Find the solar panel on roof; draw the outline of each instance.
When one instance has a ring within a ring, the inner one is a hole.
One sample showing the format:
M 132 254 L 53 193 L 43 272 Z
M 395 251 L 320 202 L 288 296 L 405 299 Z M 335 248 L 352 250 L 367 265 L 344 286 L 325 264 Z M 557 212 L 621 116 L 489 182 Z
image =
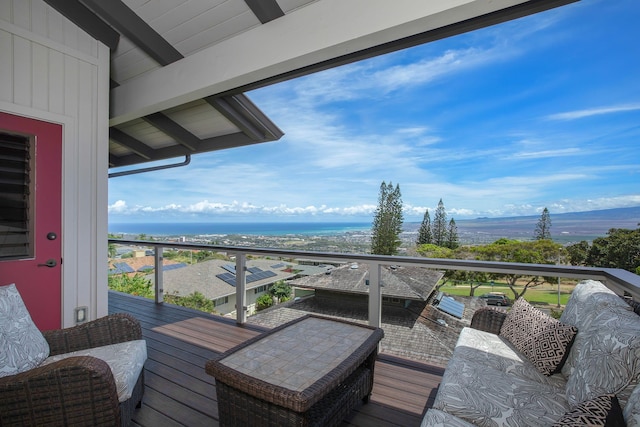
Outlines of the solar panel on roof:
M 178 264 L 173 264 L 163 265 L 163 270 L 166 271 L 172 270 L 185 267 L 188 265 L 184 263 L 176 263 Z
M 246 276 L 246 282 L 249 283 L 265 279 L 270 277 L 274 277 L 278 275 L 277 274 L 271 271 L 265 271 L 259 270 L 261 271 Z
M 247 284 L 264 279 L 277 276 L 277 274 L 271 271 L 264 271 L 256 267 L 259 271 L 245 276 L 245 280 Z M 226 272 L 226 273 L 217 274 L 216 277 L 224 281 L 232 286 L 236 286 L 236 278 L 235 274 L 230 273 Z
M 279 263 L 277 264 L 269 266 L 273 269 L 279 269 L 285 267 L 285 264 L 281 263 Z
M 247 268 L 247 272 L 248 271 L 251 273 L 258 273 L 263 271 L 260 268 L 256 267 L 249 267 L 251 268 Z
M 137 269 L 138 272 L 144 272 L 154 270 L 155 267 L 152 265 L 145 265 Z
M 222 266 L 222 268 L 235 275 L 235 265 L 231 264 L 226 264 Z
M 218 277 L 222 279 L 222 280 L 226 280 L 233 279 L 235 282 L 235 275 L 234 275 L 230 273 L 221 273 L 223 274 L 219 274 L 215 277 Z
M 224 273 L 216 275 L 216 277 L 222 280 L 228 284 L 235 287 L 236 283 L 235 279 L 235 275 L 234 275 L 230 273 Z
M 444 312 L 453 316 L 461 319 L 463 316 L 464 308 L 464 304 L 459 302 L 448 296 L 443 296 L 440 300 L 439 304 L 435 307 Z
M 112 269 L 112 274 L 127 273 L 131 273 L 135 272 L 135 270 L 125 262 L 121 262 L 117 263 L 114 263 L 114 269 Z

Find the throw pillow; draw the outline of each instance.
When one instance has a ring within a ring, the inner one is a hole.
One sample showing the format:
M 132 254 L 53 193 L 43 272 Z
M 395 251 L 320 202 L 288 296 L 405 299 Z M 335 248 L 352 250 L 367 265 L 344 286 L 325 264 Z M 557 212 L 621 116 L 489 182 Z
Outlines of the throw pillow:
M 574 327 L 560 322 L 532 306 L 521 297 L 515 303 L 507 315 L 500 331 L 500 335 L 505 338 L 520 352 L 526 356 L 539 371 L 545 375 L 550 375 L 560 370 L 566 358 L 578 330 Z
M 616 396 L 612 394 L 606 394 L 584 402 L 579 405 L 574 409 L 564 414 L 561 419 L 554 423 L 552 427 L 565 427 L 592 426 L 617 427 L 626 425 L 624 419 L 622 411 Z
M 33 322 L 15 285 L 0 286 L 0 377 L 18 374 L 36 367 L 42 363 L 49 355 L 49 347 L 46 340 Z

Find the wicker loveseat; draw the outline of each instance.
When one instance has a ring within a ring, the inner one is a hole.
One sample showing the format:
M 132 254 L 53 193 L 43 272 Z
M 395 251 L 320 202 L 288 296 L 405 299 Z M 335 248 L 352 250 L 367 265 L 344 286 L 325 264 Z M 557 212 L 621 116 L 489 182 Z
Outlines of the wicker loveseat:
M 0 290 L 0 340 L 3 347 L 0 359 L 0 426 L 20 425 L 25 426 L 125 426 L 129 424 L 134 410 L 141 402 L 144 389 L 143 366 L 146 355 L 146 345 L 142 337 L 140 325 L 136 319 L 126 314 L 114 314 L 70 328 L 39 333 L 29 320 L 16 314 L 16 309 L 7 305 L 5 301 L 19 298 L 15 287 L 3 286 Z M 28 328 L 37 335 L 25 339 L 17 337 L 8 329 L 6 320 L 13 316 L 13 324 Z M 35 349 L 40 353 L 35 357 L 29 357 L 16 364 L 15 344 Z M 13 373 L 17 365 L 21 372 Z M 38 342 L 41 335 L 45 339 L 42 343 Z
M 421 426 L 518 426 L 617 425 L 640 426 L 640 387 L 636 387 L 640 376 L 640 318 L 629 303 L 597 281 L 583 281 L 576 286 L 559 322 L 520 300 L 507 312 L 491 308 L 477 310 L 470 327 L 463 329 L 439 387 L 433 407 L 427 411 Z

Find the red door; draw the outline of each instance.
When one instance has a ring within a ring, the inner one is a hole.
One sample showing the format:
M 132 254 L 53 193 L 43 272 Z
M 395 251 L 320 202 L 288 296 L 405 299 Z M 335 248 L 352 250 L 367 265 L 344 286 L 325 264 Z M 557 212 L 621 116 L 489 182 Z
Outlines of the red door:
M 0 258 L 0 285 L 15 283 L 35 323 L 42 330 L 61 328 L 61 262 L 61 234 L 62 126 L 59 125 L 0 112 L 0 134 L 12 143 L 29 145 L 30 154 L 25 162 L 31 171 L 26 173 L 30 177 L 28 201 L 26 220 L 27 226 L 28 254 Z M 0 198 L 5 206 L 0 206 L 0 216 L 9 212 L 8 198 Z M 3 183 L 2 174 L 9 180 L 9 173 L 0 166 L 0 183 Z M 0 191 L 8 188 L 0 186 Z

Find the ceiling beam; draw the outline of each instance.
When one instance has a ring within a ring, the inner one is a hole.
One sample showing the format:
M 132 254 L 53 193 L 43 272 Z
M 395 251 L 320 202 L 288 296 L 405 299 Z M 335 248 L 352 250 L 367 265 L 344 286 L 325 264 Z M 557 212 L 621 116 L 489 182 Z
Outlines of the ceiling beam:
M 237 133 L 209 138 L 202 141 L 199 146 L 198 153 L 214 151 L 255 144 L 258 142 L 241 133 Z M 172 158 L 188 155 L 193 153 L 187 148 L 179 145 L 173 145 L 153 150 L 153 157 L 146 161 L 162 160 Z M 139 156 L 135 154 L 120 156 L 111 156 L 110 161 L 113 167 L 117 167 L 128 166 L 142 163 Z
M 319 0 L 265 25 L 260 25 L 167 66 L 152 70 L 111 90 L 111 126 L 143 116 L 215 94 L 239 93 L 245 88 L 293 77 L 337 65 L 342 61 L 350 62 L 467 31 L 566 4 L 575 0 L 405 0 L 390 7 L 388 0 Z
M 162 113 L 156 113 L 143 117 L 143 119 L 169 136 L 173 138 L 180 144 L 188 149 L 192 152 L 195 152 L 201 141 L 198 137 L 190 132 L 167 116 Z
M 48 4 L 87 33 L 97 40 L 108 46 L 111 50 L 115 50 L 119 42 L 120 34 L 96 15 L 96 14 L 82 4 L 77 0 L 43 0 Z
M 284 13 L 280 7 L 276 0 L 244 0 L 245 2 L 260 21 L 263 25 L 264 24 L 280 17 L 284 16 Z
M 108 159 L 109 168 L 114 166 L 117 161 L 118 157 L 114 155 L 111 153 L 109 153 L 109 161 Z
M 277 140 L 285 134 L 263 113 L 244 94 L 222 97 L 210 96 L 203 99 L 217 110 L 249 137 L 256 141 L 260 141 Z
M 120 0 L 79 0 L 92 10 L 106 22 L 129 39 L 137 46 L 145 52 L 161 65 L 165 66 L 185 57 L 178 51 L 148 24 Z
M 133 137 L 116 128 L 112 127 L 109 130 L 109 138 L 126 147 L 133 151 L 136 155 L 139 162 L 141 157 L 146 160 L 155 160 L 155 150 Z

